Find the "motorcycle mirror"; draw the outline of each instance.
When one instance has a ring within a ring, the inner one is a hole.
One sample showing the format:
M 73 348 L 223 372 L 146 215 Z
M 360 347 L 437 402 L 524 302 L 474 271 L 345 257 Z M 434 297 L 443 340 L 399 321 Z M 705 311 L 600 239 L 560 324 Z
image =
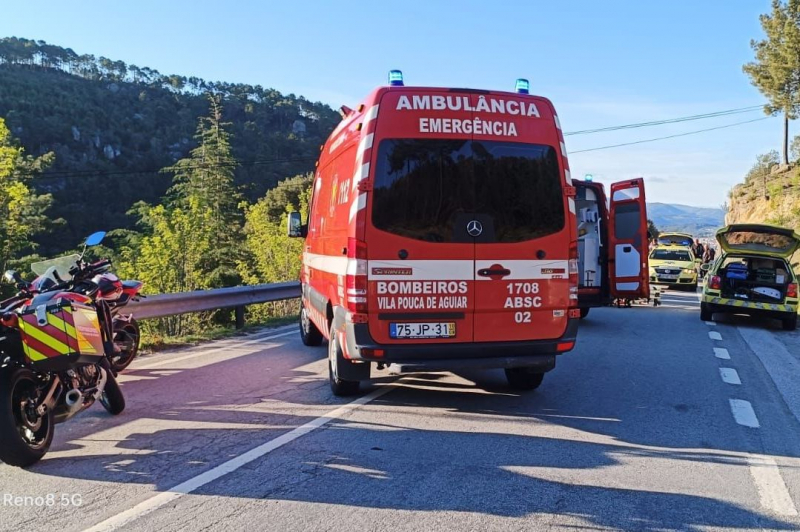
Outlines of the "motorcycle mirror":
M 14 270 L 7 270 L 3 275 L 3 279 L 5 283 L 12 284 L 16 283 L 22 280 L 18 272 Z
M 103 231 L 99 231 L 90 235 L 85 242 L 85 246 L 88 247 L 95 246 L 100 244 L 104 238 L 107 233 Z

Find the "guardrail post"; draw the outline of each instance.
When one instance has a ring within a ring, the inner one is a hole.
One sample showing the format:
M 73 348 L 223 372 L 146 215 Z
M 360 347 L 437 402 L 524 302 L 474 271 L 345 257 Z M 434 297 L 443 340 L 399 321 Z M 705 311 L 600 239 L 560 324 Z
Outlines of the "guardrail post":
M 235 326 L 237 330 L 244 328 L 245 324 L 245 316 L 244 314 L 245 310 L 245 306 L 236 306 L 235 309 Z

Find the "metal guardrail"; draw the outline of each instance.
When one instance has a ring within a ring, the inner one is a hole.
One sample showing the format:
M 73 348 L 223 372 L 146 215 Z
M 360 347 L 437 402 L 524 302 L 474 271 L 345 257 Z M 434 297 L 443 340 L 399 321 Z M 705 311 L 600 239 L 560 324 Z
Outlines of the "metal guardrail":
M 236 309 L 236 327 L 241 328 L 244 324 L 244 307 L 249 305 L 297 298 L 301 296 L 300 282 L 289 282 L 235 287 L 168 294 L 150 295 L 137 302 L 131 302 L 126 308 L 125 312 L 130 312 L 138 319 L 146 319 L 172 316 L 181 314 L 231 308 Z

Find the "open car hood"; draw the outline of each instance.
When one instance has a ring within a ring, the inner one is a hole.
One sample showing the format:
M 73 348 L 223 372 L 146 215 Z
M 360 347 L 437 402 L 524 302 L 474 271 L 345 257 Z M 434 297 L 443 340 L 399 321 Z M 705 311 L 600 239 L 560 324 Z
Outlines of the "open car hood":
M 733 224 L 720 229 L 716 234 L 716 238 L 721 248 L 727 253 L 744 253 L 765 256 L 777 256 L 786 259 L 795 253 L 800 245 L 800 236 L 791 229 L 768 225 L 754 224 Z

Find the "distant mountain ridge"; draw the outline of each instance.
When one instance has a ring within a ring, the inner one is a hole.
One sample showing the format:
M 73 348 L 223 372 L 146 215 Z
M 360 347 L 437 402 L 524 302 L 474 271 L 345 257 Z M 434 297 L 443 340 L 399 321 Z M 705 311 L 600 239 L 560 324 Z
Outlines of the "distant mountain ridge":
M 719 228 L 724 225 L 725 212 L 720 208 L 697 207 L 678 204 L 655 203 L 647 203 L 648 218 L 652 220 L 660 231 L 686 232 L 698 236 L 710 236 Z

